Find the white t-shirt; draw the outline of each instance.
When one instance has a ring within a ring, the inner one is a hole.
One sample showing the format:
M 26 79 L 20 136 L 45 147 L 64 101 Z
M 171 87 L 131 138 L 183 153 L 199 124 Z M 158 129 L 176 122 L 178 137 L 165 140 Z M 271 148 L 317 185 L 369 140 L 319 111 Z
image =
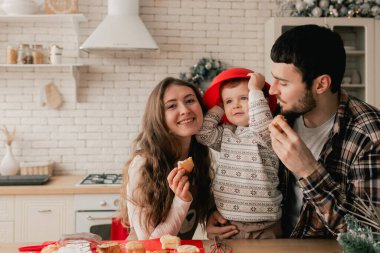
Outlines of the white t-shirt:
M 314 128 L 310 128 L 306 127 L 304 123 L 303 116 L 297 118 L 294 124 L 293 128 L 295 132 L 299 135 L 305 144 L 311 151 L 315 159 L 319 160 L 318 159 L 324 145 L 328 141 L 328 136 L 333 126 L 335 118 L 335 113 L 331 118 L 320 126 Z M 303 202 L 303 193 L 296 183 L 298 179 L 294 174 L 291 178 L 291 186 L 293 186 L 289 188 L 289 201 L 294 204 L 288 205 L 287 216 L 290 221 L 291 229 L 292 230 L 296 224 L 299 218 L 301 209 Z

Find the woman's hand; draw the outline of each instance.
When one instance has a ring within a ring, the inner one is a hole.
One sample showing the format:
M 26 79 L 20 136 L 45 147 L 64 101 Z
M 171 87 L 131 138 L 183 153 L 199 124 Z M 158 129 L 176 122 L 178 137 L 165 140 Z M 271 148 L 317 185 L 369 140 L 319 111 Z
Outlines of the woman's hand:
M 186 175 L 186 171 L 183 169 L 174 168 L 169 174 L 167 178 L 167 180 L 169 184 L 170 189 L 174 192 L 174 194 L 180 198 L 184 201 L 188 202 L 192 201 L 192 196 L 189 190 L 190 186 L 190 183 L 188 178 Z
M 208 239 L 213 240 L 215 239 L 215 236 L 219 236 L 220 239 L 226 239 L 231 237 L 239 232 L 236 227 L 235 225 L 229 225 L 227 220 L 218 212 L 220 211 L 214 211 L 207 220 L 206 229 Z

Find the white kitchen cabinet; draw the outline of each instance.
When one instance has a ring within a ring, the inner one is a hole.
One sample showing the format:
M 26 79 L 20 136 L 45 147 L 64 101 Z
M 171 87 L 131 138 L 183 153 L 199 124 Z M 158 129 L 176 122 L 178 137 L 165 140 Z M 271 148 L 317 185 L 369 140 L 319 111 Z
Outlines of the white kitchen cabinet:
M 73 209 L 73 195 L 42 195 L 38 196 L 15 196 L 15 242 L 41 242 L 51 240 L 58 240 L 62 234 L 72 233 L 74 230 L 75 219 Z
M 271 67 L 272 62 L 270 58 L 270 53 L 272 46 L 277 38 L 284 32 L 298 25 L 311 24 L 315 24 L 329 27 L 340 34 L 343 40 L 346 51 L 346 73 L 343 75 L 352 81 L 341 85 L 346 90 L 351 94 L 373 105 L 379 106 L 380 101 L 376 103 L 376 92 L 380 92 L 380 90 L 375 88 L 375 69 L 380 69 L 374 67 L 374 59 L 375 51 L 380 51 L 375 49 L 375 34 L 379 40 L 379 36 L 375 31 L 375 20 L 370 18 L 320 18 L 298 17 L 277 17 L 268 19 L 265 25 L 265 72 L 266 78 L 272 82 Z
M 5 242 L 13 242 L 14 238 L 14 198 L 11 196 L 0 196 L 0 243 Z

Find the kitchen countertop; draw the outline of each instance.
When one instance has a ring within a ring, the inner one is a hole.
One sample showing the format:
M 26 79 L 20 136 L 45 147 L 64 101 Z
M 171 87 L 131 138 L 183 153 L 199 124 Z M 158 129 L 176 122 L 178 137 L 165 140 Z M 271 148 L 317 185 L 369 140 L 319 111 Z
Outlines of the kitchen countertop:
M 336 240 L 310 239 L 271 239 L 263 240 L 241 239 L 236 239 L 232 240 L 225 240 L 233 248 L 233 252 L 244 253 L 256 252 L 269 253 L 305 253 L 303 252 L 312 253 L 341 253 L 343 252 Z M 0 253 L 13 253 L 17 252 L 18 248 L 22 246 L 31 245 L 37 245 L 32 243 L 2 243 L 0 246 Z M 211 253 L 210 246 L 213 242 L 207 240 L 203 242 L 205 253 Z
M 43 185 L 30 185 L 8 186 L 0 186 L 0 195 L 46 195 L 81 194 L 116 194 L 120 193 L 120 186 L 95 185 L 89 186 L 80 186 L 76 185 L 86 176 L 84 175 L 74 176 L 55 176 L 51 177 L 47 183 Z

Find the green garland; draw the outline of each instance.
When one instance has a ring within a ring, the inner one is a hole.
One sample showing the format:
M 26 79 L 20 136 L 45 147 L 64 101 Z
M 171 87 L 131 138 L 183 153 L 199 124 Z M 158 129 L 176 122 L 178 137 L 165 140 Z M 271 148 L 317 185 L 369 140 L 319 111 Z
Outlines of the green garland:
M 348 214 L 344 216 L 347 226 L 347 232 L 342 233 L 338 234 L 337 240 L 343 249 L 345 253 L 380 253 L 380 215 L 377 210 L 369 196 L 366 194 L 368 205 L 361 198 L 357 197 L 352 204 L 347 203 L 352 210 L 348 210 Z
M 373 232 L 372 229 L 367 226 L 360 223 L 354 216 L 348 214 L 344 216 L 348 227 L 347 232 L 339 234 L 337 239 L 339 243 L 343 249 L 345 253 L 360 253 L 364 252 L 369 253 L 380 253 L 380 237 L 379 233 Z
M 287 1 L 280 0 L 276 0 L 277 4 L 281 7 L 280 8 L 279 16 L 292 16 L 315 17 L 369 17 L 380 18 L 380 0 L 285 0 Z
M 222 64 L 220 60 L 216 60 L 212 58 L 201 58 L 198 62 L 198 63 L 191 67 L 190 68 L 188 72 L 184 73 L 180 73 L 180 79 L 194 84 L 202 91 L 201 85 L 206 81 L 210 81 L 211 80 L 217 75 L 225 69 Z

